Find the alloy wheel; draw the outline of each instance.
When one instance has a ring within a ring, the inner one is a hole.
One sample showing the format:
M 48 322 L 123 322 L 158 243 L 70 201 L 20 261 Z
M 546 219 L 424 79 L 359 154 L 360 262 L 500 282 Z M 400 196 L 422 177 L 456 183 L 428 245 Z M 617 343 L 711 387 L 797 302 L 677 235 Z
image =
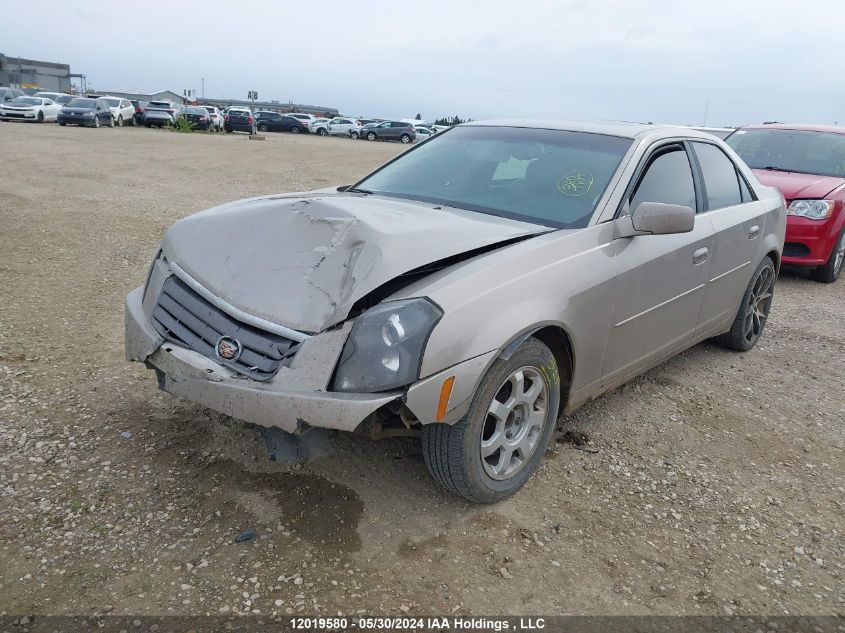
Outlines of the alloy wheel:
M 498 389 L 489 406 L 481 435 L 481 458 L 485 472 L 493 479 L 504 480 L 512 477 L 522 469 L 534 453 L 541 437 L 546 420 L 546 411 L 548 400 L 548 385 L 540 370 L 535 367 L 522 367 L 511 374 Z
M 770 265 L 761 269 L 753 284 L 746 308 L 743 335 L 746 341 L 750 343 L 755 342 L 760 336 L 765 325 L 772 302 L 774 281 L 774 270 Z

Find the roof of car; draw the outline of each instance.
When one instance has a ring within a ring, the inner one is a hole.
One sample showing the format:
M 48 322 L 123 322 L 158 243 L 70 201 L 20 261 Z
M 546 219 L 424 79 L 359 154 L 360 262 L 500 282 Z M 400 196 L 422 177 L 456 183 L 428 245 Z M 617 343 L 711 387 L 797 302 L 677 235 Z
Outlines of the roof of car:
M 829 133 L 845 134 L 845 127 L 841 126 L 837 126 L 816 124 L 794 124 L 779 123 L 775 124 L 757 124 L 744 126 L 740 129 L 777 129 L 799 131 L 830 132 Z
M 691 128 L 681 128 L 677 126 L 647 124 L 619 121 L 572 121 L 550 120 L 516 119 L 491 120 L 475 121 L 461 124 L 467 126 L 490 126 L 517 127 L 582 132 L 615 136 L 632 139 L 643 134 L 650 133 L 672 137 L 679 136 L 679 130 L 683 129 L 685 136 L 701 136 L 705 138 L 711 137 Z

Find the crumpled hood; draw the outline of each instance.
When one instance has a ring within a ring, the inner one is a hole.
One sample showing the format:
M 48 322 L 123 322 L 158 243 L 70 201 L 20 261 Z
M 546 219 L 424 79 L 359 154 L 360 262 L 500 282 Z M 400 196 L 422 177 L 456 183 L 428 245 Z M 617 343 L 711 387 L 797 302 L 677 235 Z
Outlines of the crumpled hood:
M 345 319 L 356 300 L 399 275 L 435 261 L 517 237 L 549 232 L 548 227 L 457 209 L 373 195 L 316 193 L 296 196 L 271 196 L 240 201 L 205 211 L 179 221 L 166 232 L 161 246 L 164 254 L 215 295 L 244 312 L 303 332 L 318 332 Z
M 839 177 L 790 172 L 783 172 L 759 169 L 752 169 L 756 176 L 765 185 L 779 189 L 787 201 L 798 199 L 822 199 L 831 192 L 845 183 L 844 179 Z

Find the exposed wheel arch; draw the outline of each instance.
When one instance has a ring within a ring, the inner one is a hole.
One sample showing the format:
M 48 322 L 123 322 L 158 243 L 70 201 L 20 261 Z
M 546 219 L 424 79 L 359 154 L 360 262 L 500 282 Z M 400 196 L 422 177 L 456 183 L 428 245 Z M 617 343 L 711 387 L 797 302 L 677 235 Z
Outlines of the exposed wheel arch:
M 777 250 L 773 249 L 766 254 L 773 262 L 775 266 L 776 273 L 779 273 L 781 264 L 780 258 L 780 254 Z
M 552 352 L 558 366 L 558 372 L 560 376 L 560 404 L 559 417 L 566 409 L 568 404 L 572 379 L 575 369 L 575 357 L 571 338 L 567 331 L 561 326 L 556 324 L 549 324 L 534 327 L 514 337 L 503 349 L 499 357 L 507 359 L 520 347 L 524 341 L 533 336 L 545 344 Z

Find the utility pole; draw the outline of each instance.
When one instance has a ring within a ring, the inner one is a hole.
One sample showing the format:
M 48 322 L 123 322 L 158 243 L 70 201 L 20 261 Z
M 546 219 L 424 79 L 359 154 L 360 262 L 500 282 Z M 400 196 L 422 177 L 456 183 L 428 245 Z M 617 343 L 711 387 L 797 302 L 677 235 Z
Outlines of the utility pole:
M 710 99 L 708 96 L 706 103 L 706 105 L 704 115 L 703 127 L 706 127 L 707 125 L 708 114 L 709 112 Z
M 202 99 L 205 100 L 204 85 L 204 78 L 201 78 L 202 86 Z

